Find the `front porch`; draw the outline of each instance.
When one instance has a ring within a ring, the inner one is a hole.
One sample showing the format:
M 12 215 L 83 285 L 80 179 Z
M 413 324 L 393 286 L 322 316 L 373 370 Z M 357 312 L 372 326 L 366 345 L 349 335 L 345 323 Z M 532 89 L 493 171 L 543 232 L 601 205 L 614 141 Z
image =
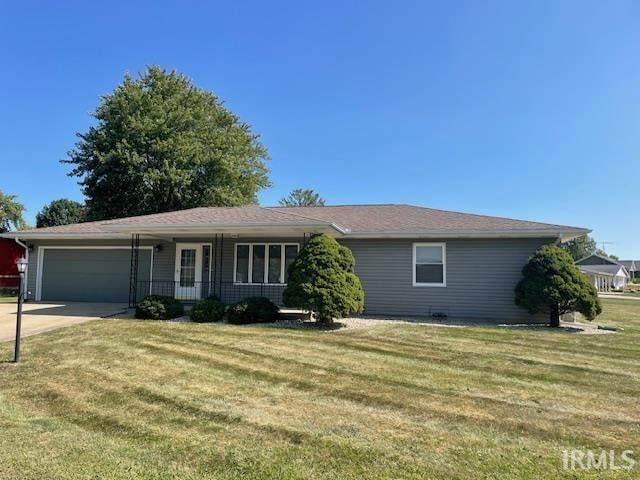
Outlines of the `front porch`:
M 137 281 L 137 288 L 135 292 L 134 301 L 129 305 L 133 307 L 147 295 L 157 295 L 173 297 L 187 303 L 193 303 L 199 300 L 214 296 L 218 297 L 225 304 L 235 303 L 245 298 L 257 296 L 267 297 L 278 306 L 283 307 L 282 293 L 287 285 L 261 284 L 244 284 L 232 282 L 213 281 L 187 282 L 187 289 L 184 282 L 172 280 Z
M 151 269 L 140 261 L 140 253 L 143 248 L 149 248 L 150 237 L 136 234 L 131 236 L 129 288 L 129 306 L 133 307 L 147 295 L 169 296 L 190 303 L 215 295 L 224 303 L 234 303 L 248 297 L 259 296 L 267 297 L 277 305 L 283 307 L 282 294 L 286 286 L 288 267 L 311 234 L 262 237 L 220 233 L 206 238 L 183 237 L 159 239 L 152 247 Z

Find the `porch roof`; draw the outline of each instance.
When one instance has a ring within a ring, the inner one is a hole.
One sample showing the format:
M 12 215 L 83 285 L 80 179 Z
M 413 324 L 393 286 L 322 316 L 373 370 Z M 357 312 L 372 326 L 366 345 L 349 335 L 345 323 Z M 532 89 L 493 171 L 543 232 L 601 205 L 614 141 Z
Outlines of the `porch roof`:
M 579 269 L 585 273 L 590 274 L 596 274 L 598 275 L 616 277 L 614 276 L 628 277 L 628 276 L 623 266 L 619 265 L 577 265 Z

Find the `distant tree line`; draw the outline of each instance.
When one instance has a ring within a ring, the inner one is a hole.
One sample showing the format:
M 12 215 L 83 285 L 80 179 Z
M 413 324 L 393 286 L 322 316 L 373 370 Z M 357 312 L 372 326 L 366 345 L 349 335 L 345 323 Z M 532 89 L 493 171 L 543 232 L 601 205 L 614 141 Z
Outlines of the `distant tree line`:
M 560 245 L 566 252 L 568 252 L 575 262 L 590 255 L 596 254 L 608 257 L 616 260 L 620 259 L 616 255 L 608 254 L 603 250 L 598 248 L 595 240 L 588 235 L 584 235 L 563 243 Z

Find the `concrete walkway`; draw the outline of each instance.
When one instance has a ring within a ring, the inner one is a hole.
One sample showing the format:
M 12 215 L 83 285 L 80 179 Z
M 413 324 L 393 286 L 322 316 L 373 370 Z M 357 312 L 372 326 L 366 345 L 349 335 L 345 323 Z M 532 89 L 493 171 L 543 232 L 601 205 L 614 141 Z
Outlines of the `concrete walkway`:
M 599 298 L 612 299 L 633 300 L 640 301 L 640 297 L 633 296 L 621 294 L 619 293 L 599 293 L 598 296 Z
M 22 331 L 22 336 L 28 336 L 88 321 L 113 315 L 126 310 L 126 305 L 110 303 L 85 303 L 81 302 L 59 303 L 30 303 L 23 304 Z M 0 342 L 11 340 L 15 338 L 17 304 L 0 303 Z

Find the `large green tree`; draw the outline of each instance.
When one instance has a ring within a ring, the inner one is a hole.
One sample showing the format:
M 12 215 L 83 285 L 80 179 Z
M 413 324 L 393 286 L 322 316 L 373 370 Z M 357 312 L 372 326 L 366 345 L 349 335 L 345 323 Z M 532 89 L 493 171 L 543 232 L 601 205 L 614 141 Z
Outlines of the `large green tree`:
M 601 313 L 602 308 L 598 298 L 596 288 L 589 280 L 575 265 L 570 255 L 564 250 L 554 245 L 546 245 L 539 248 L 529 260 L 522 270 L 523 278 L 517 285 L 515 291 L 515 303 L 519 306 L 525 308 L 530 314 L 543 313 L 549 314 L 549 325 L 557 328 L 560 324 L 560 315 L 571 312 L 581 312 L 587 319 L 592 319 Z
M 85 207 L 82 203 L 65 198 L 61 198 L 53 201 L 43 207 L 43 208 L 36 216 L 36 227 L 40 228 L 77 223 L 84 221 L 86 217 Z
M 7 232 L 13 230 L 19 230 L 25 228 L 26 224 L 23 218 L 24 206 L 20 203 L 16 201 L 16 196 L 6 194 L 0 191 L 0 233 Z
M 77 135 L 81 138 L 64 162 L 73 165 L 70 176 L 78 176 L 86 198 L 88 218 L 94 220 L 168 211 L 201 206 L 234 206 L 256 202 L 258 191 L 268 185 L 267 152 L 248 124 L 226 108 L 214 94 L 197 87 L 188 77 L 152 65 L 136 79 L 126 74 L 123 82 L 110 94 L 103 97 L 93 115 L 98 124 Z
M 324 206 L 325 202 L 318 193 L 311 189 L 300 189 L 295 189 L 286 197 L 282 198 L 278 203 L 282 206 L 294 207 L 313 206 Z
M 321 234 L 311 237 L 289 268 L 288 284 L 283 293 L 283 302 L 290 307 L 301 308 L 312 311 L 319 323 L 332 323 L 334 318 L 340 318 L 353 313 L 358 313 L 362 311 L 364 303 L 364 292 L 359 279 L 355 273 L 355 260 L 351 250 L 339 244 L 334 238 Z
M 599 254 L 598 255 L 606 257 L 613 260 L 618 261 L 619 259 L 619 257 L 618 256 L 613 254 L 609 254 L 605 251 L 601 249 L 597 249 L 595 253 Z
M 596 252 L 597 248 L 596 241 L 588 235 L 584 235 L 563 243 L 562 242 L 561 247 L 570 254 L 574 261 L 576 261 L 586 257 Z

